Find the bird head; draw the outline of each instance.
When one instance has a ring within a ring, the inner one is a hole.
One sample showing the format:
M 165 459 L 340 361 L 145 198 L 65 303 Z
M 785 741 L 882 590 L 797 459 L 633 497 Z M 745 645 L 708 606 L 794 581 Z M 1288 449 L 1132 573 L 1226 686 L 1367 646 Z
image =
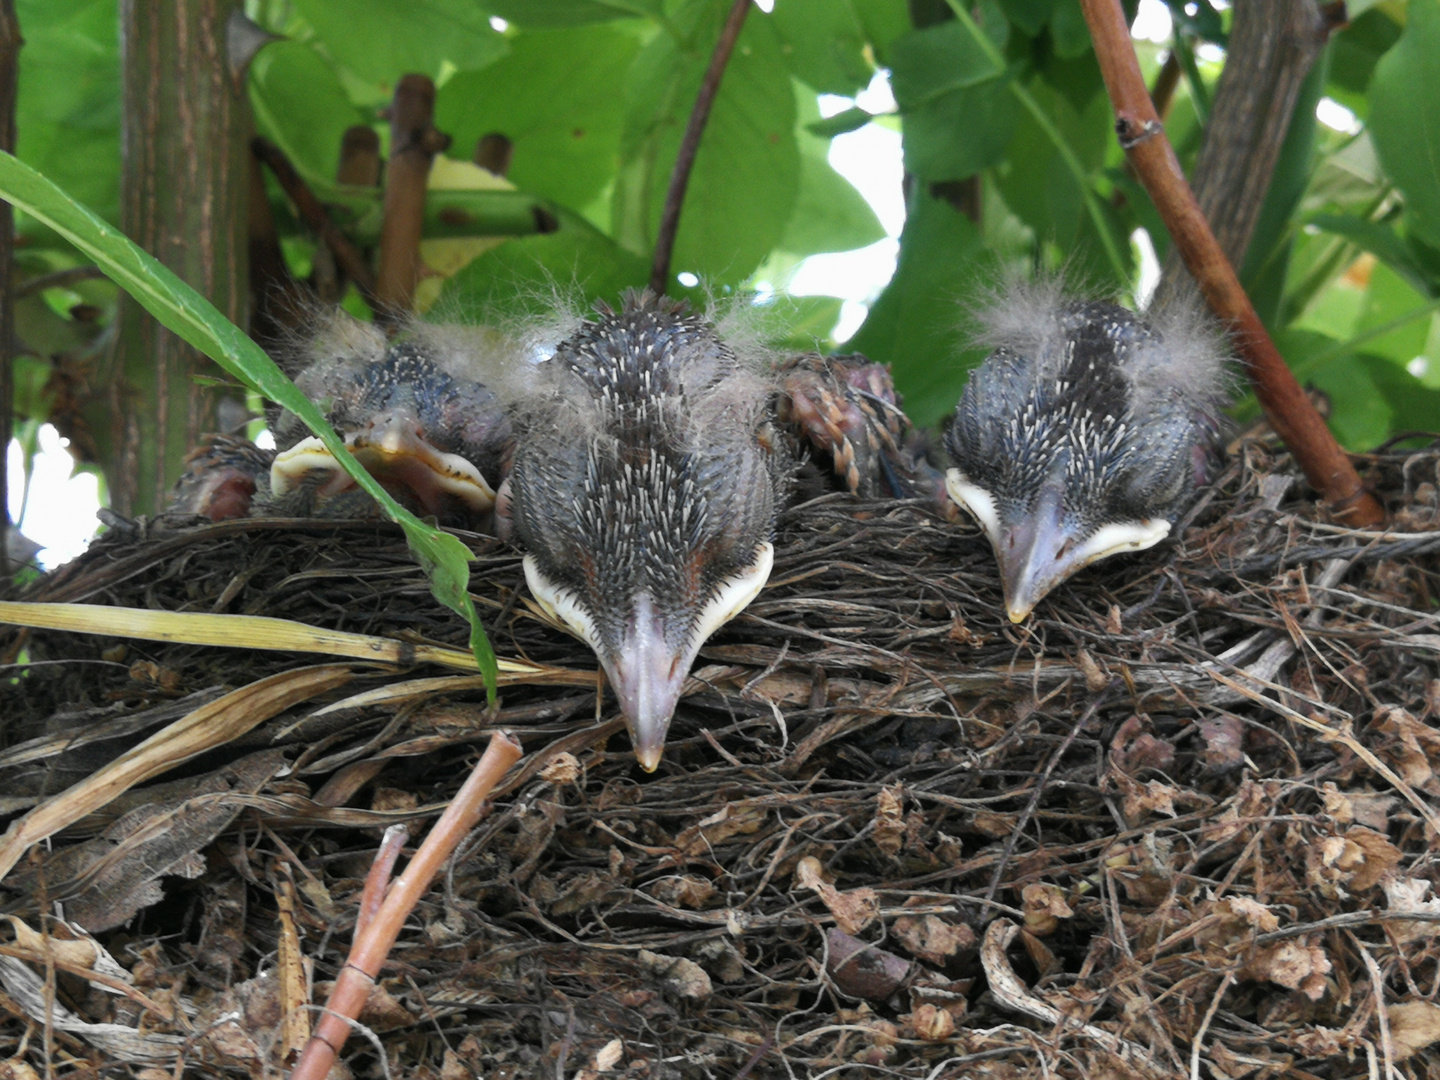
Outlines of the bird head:
M 950 461 L 946 486 L 951 498 L 974 518 L 990 539 L 999 563 L 1008 617 L 1019 624 L 1046 594 L 1081 568 L 1112 555 L 1146 549 L 1166 538 L 1204 476 L 1216 429 L 1214 413 L 1222 392 L 1224 358 L 1211 335 L 1188 314 L 1153 324 L 1112 303 L 1067 300 L 1050 287 L 1007 295 L 1005 312 L 994 317 L 987 340 L 994 351 L 972 375 L 944 438 Z
M 473 527 L 494 507 L 494 488 L 510 450 L 510 425 L 502 404 L 486 386 L 448 361 L 447 350 L 422 334 L 390 345 L 377 330 L 351 327 L 338 346 L 312 363 L 297 379 L 297 386 L 326 409 L 327 419 L 362 465 L 401 503 L 418 514 L 435 516 L 442 524 Z M 317 437 L 311 436 L 296 418 L 286 413 L 277 426 L 277 442 L 285 448 L 277 454 L 270 473 L 273 496 L 278 502 L 304 485 L 318 507 L 335 500 L 348 505 L 354 484 Z
M 769 576 L 780 469 L 764 430 L 770 388 L 717 335 L 712 327 L 680 305 L 645 295 L 628 297 L 623 310 L 586 323 L 541 365 L 541 391 L 525 410 L 511 474 L 499 498 L 509 533 L 524 551 L 524 570 L 532 593 L 542 608 L 593 648 L 617 696 L 641 766 L 653 772 L 691 665 L 705 639 L 755 598 Z
M 171 495 L 167 508 L 170 512 L 203 516 L 218 521 L 248 516 L 258 496 L 261 501 L 266 497 L 273 452 L 260 449 L 247 439 L 221 434 L 205 435 L 201 444 L 186 457 L 183 471 Z

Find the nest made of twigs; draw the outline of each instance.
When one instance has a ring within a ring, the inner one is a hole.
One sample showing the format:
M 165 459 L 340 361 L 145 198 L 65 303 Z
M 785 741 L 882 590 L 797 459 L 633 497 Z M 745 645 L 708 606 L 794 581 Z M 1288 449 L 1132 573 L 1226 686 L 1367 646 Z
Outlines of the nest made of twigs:
M 990 550 L 972 526 L 945 522 L 924 506 L 827 496 L 783 516 L 771 585 L 703 649 L 657 774 L 641 773 L 587 651 L 532 610 L 514 551 L 475 535 L 472 589 L 499 655 L 544 666 L 545 677 L 514 677 L 490 711 L 478 679 L 425 667 L 326 661 L 328 687 L 69 826 L 6 878 L 7 908 L 30 926 L 59 899 L 134 981 L 129 995 L 100 994 L 70 975 L 10 1007 L 10 1054 L 48 1001 L 76 1021 L 137 1031 L 123 1046 L 53 1021 L 55 1045 L 79 1067 L 153 1068 L 183 1055 L 195 1075 L 284 1068 L 285 959 L 303 954 L 322 981 L 341 963 L 379 825 L 427 817 L 454 792 L 491 728 L 512 729 L 528 751 L 470 842 L 410 922 L 363 1022 L 379 1034 L 347 1048 L 355 1075 L 441 1076 L 956 1076 L 1053 1075 L 1188 1076 L 1202 1059 L 1214 1074 L 1360 1076 L 1389 1053 L 1414 1075 L 1435 1075 L 1436 902 L 1431 898 L 1440 752 L 1440 637 L 1433 612 L 1440 545 L 1436 450 L 1374 456 L 1361 462 L 1393 512 L 1390 532 L 1356 532 L 1324 521 L 1284 458 L 1249 442 L 1169 546 L 1085 571 L 1016 628 L 1005 618 Z M 135 524 L 30 589 L 26 600 L 281 617 L 317 627 L 464 648 L 468 628 L 433 601 L 398 532 L 386 525 L 245 520 L 198 528 Z M 29 662 L 7 688 L 2 804 L 15 812 L 59 796 L 152 730 L 238 689 L 323 665 L 290 654 L 31 631 L 11 632 L 9 659 Z

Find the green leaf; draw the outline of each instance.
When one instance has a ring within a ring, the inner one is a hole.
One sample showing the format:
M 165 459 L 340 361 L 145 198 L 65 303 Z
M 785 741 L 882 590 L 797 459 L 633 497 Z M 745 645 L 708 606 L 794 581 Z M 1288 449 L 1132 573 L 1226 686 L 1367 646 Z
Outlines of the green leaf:
M 1357 14 L 1349 3 L 1351 21 L 1332 37 L 1327 51 L 1329 84 L 1326 91 L 1364 120 L 1368 116 L 1369 102 L 1366 92 L 1378 61 L 1399 39 L 1403 28 L 1380 7 Z
M 272 42 L 260 50 L 250 66 L 249 91 L 258 130 L 277 144 L 301 172 L 323 177 L 335 177 L 343 134 L 349 127 L 366 122 L 366 117 L 354 107 L 334 71 L 309 45 L 290 41 Z
M 632 30 L 617 26 L 597 26 L 579 30 L 556 30 L 519 34 L 512 40 L 510 54 L 480 72 L 458 73 L 441 88 L 437 98 L 435 125 L 454 137 L 454 155 L 467 158 L 478 139 L 489 132 L 504 133 L 514 144 L 514 160 L 508 177 L 523 190 L 543 195 L 572 208 L 584 207 L 599 195 L 616 171 L 623 117 L 616 105 L 616 88 L 622 85 L 640 44 Z
M 117 0 L 17 0 L 16 11 L 25 41 L 19 52 L 19 82 L 16 109 L 17 153 L 111 221 L 118 221 L 120 158 L 120 84 Z
M 963 180 L 1000 160 L 1013 135 L 1018 107 L 1008 85 L 1007 73 L 959 21 L 950 21 L 904 36 L 892 48 L 892 86 L 904 118 L 904 157 L 906 170 L 927 181 Z
M 1009 21 L 1025 33 L 1029 37 L 1036 37 L 1050 20 L 1056 5 L 1056 0 L 999 0 L 999 4 Z
M 586 310 L 598 299 L 614 305 L 626 289 L 644 286 L 649 278 L 649 262 L 623 249 L 601 233 L 578 224 L 561 232 L 513 239 L 479 256 L 445 283 L 439 305 L 442 310 L 480 313 L 489 320 L 501 315 L 543 317 L 552 313 L 557 297 Z
M 753 16 L 748 18 L 722 78 L 687 187 L 672 263 L 673 272 L 691 271 L 719 286 L 743 281 L 777 244 L 791 216 L 799 181 L 799 154 L 795 133 L 795 105 L 791 79 L 771 20 Z M 671 34 L 659 35 L 642 49 L 632 70 L 627 92 L 627 121 L 613 207 L 616 239 L 630 250 L 648 253 L 652 248 L 677 150 L 728 4 L 709 0 L 690 0 L 674 18 L 690 34 L 683 48 Z
M 798 255 L 851 250 L 866 246 L 883 238 L 886 232 L 868 203 L 852 184 L 833 169 L 828 160 L 830 140 L 810 134 L 811 121 L 819 114 L 814 97 L 797 86 L 797 109 L 801 117 L 797 139 L 801 154 L 800 183 L 793 215 L 780 241 L 780 249 Z
M 1057 242 L 1067 250 L 1073 247 L 1087 218 L 1084 189 L 1073 182 L 1059 148 L 1031 114 L 1024 112 L 1017 119 L 1012 143 L 1002 164 L 995 169 L 996 185 L 1007 205 L 1040 237 Z M 1108 99 L 1101 95 L 1093 97 L 1084 113 L 1077 113 L 1069 101 L 1043 80 L 1033 79 L 1028 87 L 1044 115 L 1077 157 L 1088 176 L 1097 173 L 1105 161 L 1106 152 L 1113 138 L 1113 115 Z
M 1373 368 L 1358 357 L 1346 356 L 1324 365 L 1312 372 L 1309 383 L 1329 397 L 1330 405 L 1329 426 L 1342 446 L 1353 451 L 1367 451 L 1382 443 L 1392 429 L 1394 411 L 1376 381 Z
M 413 553 L 429 575 L 434 596 L 471 622 L 471 644 L 493 701 L 497 664 L 468 592 L 470 552 L 456 537 L 427 525 L 397 505 L 353 457 L 314 404 L 293 385 L 268 356 L 204 298 L 137 245 L 75 201 L 31 167 L 8 154 L 0 153 L 0 195 L 62 235 L 96 264 L 160 322 L 244 384 L 299 416 L 347 471 L 404 530 Z
M 976 226 L 945 203 L 924 195 L 913 201 L 901 239 L 900 254 L 895 276 L 871 309 L 865 322 L 848 346 L 878 362 L 890 364 L 910 417 L 921 426 L 935 423 L 955 408 L 970 368 L 982 358 L 982 353 L 963 350 L 963 299 L 995 264 L 984 255 L 982 238 Z M 964 274 L 956 271 L 960 266 L 969 268 Z
M 1429 296 L 1440 295 L 1440 289 L 1417 257 L 1415 252 L 1395 230 L 1383 224 L 1359 218 L 1328 214 L 1311 216 L 1308 223 L 1321 230 L 1348 239 L 1380 260 L 1393 271 L 1402 276 L 1416 290 Z
M 874 116 L 866 110 L 857 107 L 853 107 L 833 116 L 815 121 L 805 125 L 804 129 L 810 133 L 825 138 L 830 138 L 862 128 L 873 120 Z
M 1062 58 L 1073 59 L 1084 55 L 1091 50 L 1090 34 L 1078 0 L 1058 0 L 1050 25 L 1052 43 L 1056 54 Z
M 388 99 L 401 75 L 418 72 L 437 80 L 451 70 L 468 71 L 479 69 L 498 59 L 508 49 L 504 38 L 490 26 L 488 15 L 471 0 L 407 0 L 402 5 L 389 0 L 294 0 L 295 6 L 315 32 L 328 55 L 368 87 L 374 100 Z
M 1370 134 L 1385 170 L 1405 196 L 1406 219 L 1410 228 L 1429 244 L 1440 247 L 1440 0 L 1410 0 L 1407 27 L 1396 45 L 1378 61 L 1371 84 Z
M 1418 292 L 1404 279 L 1382 263 L 1372 268 L 1363 303 L 1354 330 L 1355 336 L 1365 335 L 1364 353 L 1384 357 L 1403 367 L 1424 351 L 1430 328 L 1433 305 L 1426 296 Z
M 875 0 L 865 3 L 854 0 L 787 0 L 775 5 L 771 17 L 791 72 L 817 92 L 851 96 L 868 85 L 876 69 L 866 52 L 870 42 L 865 18 L 860 8 L 877 6 Z M 903 19 L 904 3 L 900 0 L 885 0 Z
M 773 324 L 778 332 L 766 334 L 764 338 L 770 347 L 791 352 L 814 351 L 827 339 L 838 322 L 843 302 L 842 298 L 827 296 L 794 296 L 778 295 L 764 307 L 770 310 L 762 312 L 762 331 Z
M 662 0 L 485 0 L 483 6 L 485 10 L 519 26 L 537 29 L 566 28 L 638 16 L 662 18 L 664 6 Z
M 991 54 L 957 21 L 948 21 L 937 25 L 905 35 L 892 48 L 893 63 L 892 86 L 898 103 L 903 110 L 915 109 L 946 95 L 1000 79 L 1006 70 L 994 61 Z

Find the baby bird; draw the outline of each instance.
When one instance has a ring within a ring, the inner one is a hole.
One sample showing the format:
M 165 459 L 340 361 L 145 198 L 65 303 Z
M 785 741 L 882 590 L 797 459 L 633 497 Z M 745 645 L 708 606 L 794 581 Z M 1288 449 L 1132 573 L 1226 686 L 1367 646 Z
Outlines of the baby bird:
M 930 499 L 941 505 L 947 501 L 944 477 L 930 462 L 927 446 L 904 412 L 889 369 L 858 354 L 824 356 L 810 352 L 789 359 L 782 367 L 777 419 L 808 444 L 850 493 L 865 498 Z
M 723 342 L 712 327 L 681 303 L 646 294 L 628 294 L 620 311 L 604 310 L 557 347 L 552 357 L 534 366 L 538 387 L 522 409 L 512 474 L 500 494 L 501 530 L 520 546 L 528 585 L 539 605 L 593 648 L 616 694 L 642 768 L 653 772 L 659 762 L 672 715 L 692 663 L 705 640 L 753 600 L 769 577 L 773 557 L 772 532 L 791 468 L 769 431 L 771 381 Z
M 951 498 L 977 521 L 990 539 L 999 562 L 1007 612 L 1019 624 L 1046 594 L 1084 566 L 1111 555 L 1150 548 L 1168 535 L 1206 476 L 1218 431 L 1217 412 L 1224 398 L 1225 358 L 1216 338 L 1193 313 L 1177 311 L 1146 319 L 1112 303 L 1067 298 L 1054 283 L 1014 288 L 980 314 L 991 355 L 972 374 L 943 440 L 950 460 L 946 486 Z
M 392 343 L 374 326 L 339 317 L 308 347 L 309 361 L 295 379 L 298 388 L 319 405 L 348 448 L 397 501 L 417 515 L 434 517 L 443 525 L 474 529 L 486 525 L 513 446 L 508 413 L 499 400 L 474 374 L 486 345 L 484 331 L 416 326 L 408 336 Z M 273 427 L 279 450 L 270 469 L 269 512 L 301 516 L 368 516 L 374 505 L 295 415 L 283 411 Z
M 215 522 L 250 516 L 257 502 L 268 498 L 270 470 L 275 452 L 260 448 L 248 439 L 222 434 L 210 434 L 185 458 L 183 471 L 172 492 L 166 509 L 172 513 L 203 516 Z

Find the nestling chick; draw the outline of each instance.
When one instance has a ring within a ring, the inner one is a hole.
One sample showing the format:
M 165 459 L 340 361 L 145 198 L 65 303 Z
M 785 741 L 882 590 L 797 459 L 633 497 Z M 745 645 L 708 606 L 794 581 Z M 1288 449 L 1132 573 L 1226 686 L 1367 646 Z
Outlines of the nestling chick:
M 946 503 L 944 476 L 930 463 L 923 438 L 904 413 L 888 367 L 858 354 L 828 356 L 805 354 L 790 359 L 782 368 L 778 418 L 811 444 L 850 493 L 867 498 L 927 498 Z
M 375 327 L 339 318 L 308 347 L 308 363 L 295 379 L 297 386 L 319 405 L 355 457 L 401 504 L 419 516 L 433 516 L 443 525 L 474 529 L 485 525 L 513 445 L 508 414 L 497 398 L 474 374 L 486 344 L 483 331 L 416 327 L 408 337 L 392 343 Z M 287 412 L 274 424 L 279 451 L 270 470 L 272 511 L 305 516 L 363 516 L 369 501 L 300 420 Z
M 648 294 L 631 294 L 618 313 L 606 310 L 563 342 L 549 359 L 534 366 L 539 390 L 523 410 L 513 469 L 500 497 L 499 515 L 524 553 L 525 576 L 538 603 L 594 649 L 616 694 L 641 766 L 651 772 L 658 766 L 669 724 L 689 670 L 704 640 L 753 600 L 767 580 L 773 558 L 772 535 L 777 508 L 789 469 L 767 434 L 771 386 L 684 305 Z
M 950 462 L 946 488 L 955 502 L 970 513 L 989 536 L 999 563 L 1009 618 L 1020 623 L 1049 591 L 1087 564 L 1111 555 L 1145 549 L 1165 538 L 1205 479 L 1217 432 L 1217 412 L 1223 398 L 1225 358 L 1216 337 L 1190 312 L 1173 312 L 1149 320 L 1109 302 L 1072 300 L 1053 284 L 1013 288 L 980 315 L 992 353 L 972 374 L 944 439 Z
M 247 439 L 220 434 L 202 436 L 201 444 L 188 454 L 184 462 L 185 470 L 177 481 L 167 507 L 168 512 L 201 516 L 217 521 L 250 516 L 257 502 L 268 498 L 270 471 L 275 452 L 262 449 Z

